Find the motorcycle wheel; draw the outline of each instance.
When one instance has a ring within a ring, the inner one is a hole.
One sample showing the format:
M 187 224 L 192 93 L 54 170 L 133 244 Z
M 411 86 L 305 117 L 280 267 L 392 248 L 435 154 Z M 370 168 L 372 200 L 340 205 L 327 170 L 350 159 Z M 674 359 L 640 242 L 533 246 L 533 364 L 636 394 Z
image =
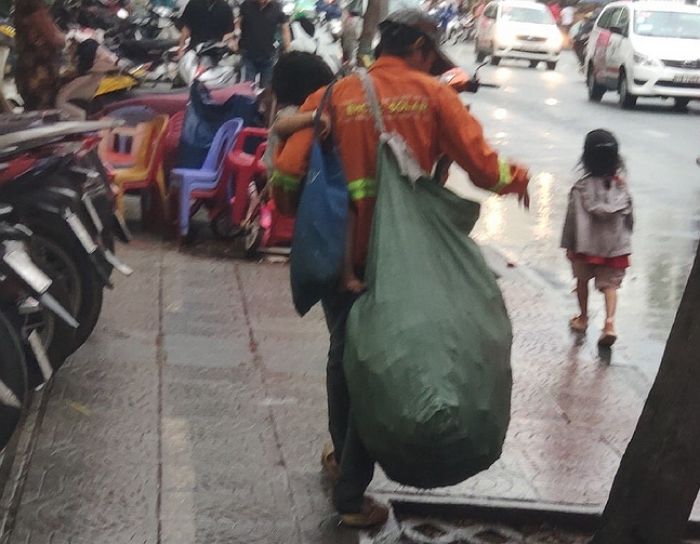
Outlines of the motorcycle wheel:
M 24 317 L 24 333 L 26 338 L 34 329 L 38 333 L 49 361 L 54 372 L 58 370 L 73 351 L 73 347 L 77 330 L 71 327 L 47 309 L 42 309 L 41 311 Z M 27 376 L 28 386 L 33 389 L 46 381 L 37 361 L 32 357 L 27 356 Z M 70 296 L 66 288 L 60 282 L 54 282 L 48 291 L 64 308 L 69 309 L 71 302 Z
M 103 285 L 90 259 L 62 222 L 33 220 L 26 224 L 35 233 L 31 238 L 30 247 L 32 258 L 51 278 L 62 284 L 69 294 L 70 305 L 67 307 L 79 323 L 70 351 L 71 354 L 86 341 L 96 326 L 103 303 Z
M 4 450 L 15 431 L 20 420 L 26 397 L 27 385 L 24 351 L 17 332 L 5 315 L 0 311 L 0 453 Z

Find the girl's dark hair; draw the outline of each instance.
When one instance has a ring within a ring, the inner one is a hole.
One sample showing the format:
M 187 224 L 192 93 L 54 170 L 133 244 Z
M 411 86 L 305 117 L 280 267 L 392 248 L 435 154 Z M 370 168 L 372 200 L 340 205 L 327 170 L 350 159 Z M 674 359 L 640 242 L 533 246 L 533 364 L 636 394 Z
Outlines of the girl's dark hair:
M 585 140 L 583 154 L 581 158 L 581 164 L 584 171 L 591 176 L 602 177 L 611 177 L 616 175 L 619 171 L 624 169 L 624 162 L 619 153 L 619 145 L 617 140 L 611 132 L 603 129 L 598 129 L 588 133 Z
M 411 48 L 419 38 L 424 36 L 419 30 L 402 24 L 386 21 L 380 24 L 381 39 L 375 51 L 375 57 L 379 57 L 383 54 L 401 57 L 405 57 L 411 53 Z M 428 51 L 433 48 L 432 44 L 426 39 L 424 45 L 424 51 Z
M 273 69 L 271 85 L 279 103 L 283 105 L 302 105 L 309 95 L 332 82 L 334 78 L 333 72 L 320 56 L 311 53 L 296 51 L 292 51 L 281 56 Z

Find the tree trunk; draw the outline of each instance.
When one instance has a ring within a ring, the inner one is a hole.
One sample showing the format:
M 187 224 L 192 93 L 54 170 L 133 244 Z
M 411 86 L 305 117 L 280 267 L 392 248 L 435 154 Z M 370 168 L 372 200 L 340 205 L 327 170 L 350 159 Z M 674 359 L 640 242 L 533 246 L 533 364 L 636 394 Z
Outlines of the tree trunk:
M 590 544 L 675 544 L 681 540 L 700 487 L 700 247 L 669 337 L 658 373 L 644 407 L 633 436 L 622 458 L 602 519 L 602 525 Z
M 362 32 L 359 40 L 358 57 L 358 64 L 362 65 L 363 57 L 367 56 L 372 54 L 372 44 L 377 33 L 379 24 L 388 14 L 388 0 L 368 0 L 367 8 L 364 15 Z

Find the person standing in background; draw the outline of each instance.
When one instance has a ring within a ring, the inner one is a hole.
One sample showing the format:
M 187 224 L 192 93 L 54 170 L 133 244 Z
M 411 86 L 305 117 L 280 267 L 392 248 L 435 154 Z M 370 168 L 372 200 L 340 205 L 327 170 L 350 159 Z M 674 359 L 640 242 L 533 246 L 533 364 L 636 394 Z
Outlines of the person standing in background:
M 561 27 L 562 31 L 567 39 L 571 28 L 573 26 L 576 14 L 576 9 L 573 5 L 569 4 L 564 7 L 561 11 Z
M 42 0 L 18 0 L 15 5 L 14 20 L 16 32 L 15 37 L 17 56 L 15 78 L 17 89 L 24 101 L 24 106 L 28 111 L 54 108 L 59 89 L 59 73 L 62 51 L 65 44 L 64 36 L 53 20 L 47 7 Z
M 547 4 L 551 14 L 554 18 L 557 25 L 561 23 L 561 8 L 559 0 L 553 0 Z
M 260 76 L 260 87 L 267 87 L 271 80 L 273 67 L 276 59 L 276 41 L 279 32 L 282 41 L 281 48 L 283 53 L 289 49 L 291 41 L 291 33 L 288 19 L 277 0 L 245 0 L 240 8 L 240 16 L 238 22 L 240 33 L 239 48 L 241 52 L 244 81 L 255 81 L 258 75 Z
M 186 42 L 189 37 L 189 48 L 191 49 L 202 43 L 210 41 L 218 42 L 223 40 L 226 35 L 234 31 L 234 23 L 233 12 L 225 0 L 190 0 L 187 4 L 180 19 L 183 26 L 180 36 L 178 53 L 180 57 L 184 54 Z

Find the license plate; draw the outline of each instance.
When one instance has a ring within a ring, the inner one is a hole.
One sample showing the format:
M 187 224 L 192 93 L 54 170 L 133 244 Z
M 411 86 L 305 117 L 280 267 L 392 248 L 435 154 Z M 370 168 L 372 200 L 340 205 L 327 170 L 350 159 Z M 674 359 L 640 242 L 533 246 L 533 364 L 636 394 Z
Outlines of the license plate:
M 93 202 L 90 196 L 85 193 L 82 198 L 85 207 L 87 211 L 89 216 L 93 223 L 98 233 L 103 233 L 103 224 L 97 212 Z
M 10 268 L 36 293 L 45 293 L 51 285 L 51 279 L 39 268 L 34 264 L 27 252 L 23 250 L 16 249 L 8 252 L 3 255 L 3 262 Z
M 77 215 L 69 211 L 65 214 L 65 219 L 85 250 L 90 254 L 94 253 L 98 247 L 87 230 Z
M 673 79 L 674 83 L 687 84 L 700 84 L 700 75 L 682 74 L 676 74 Z
M 53 370 L 45 350 L 38 332 L 35 330 L 29 334 L 28 340 L 33 353 L 41 370 L 44 381 L 48 381 L 53 374 Z

